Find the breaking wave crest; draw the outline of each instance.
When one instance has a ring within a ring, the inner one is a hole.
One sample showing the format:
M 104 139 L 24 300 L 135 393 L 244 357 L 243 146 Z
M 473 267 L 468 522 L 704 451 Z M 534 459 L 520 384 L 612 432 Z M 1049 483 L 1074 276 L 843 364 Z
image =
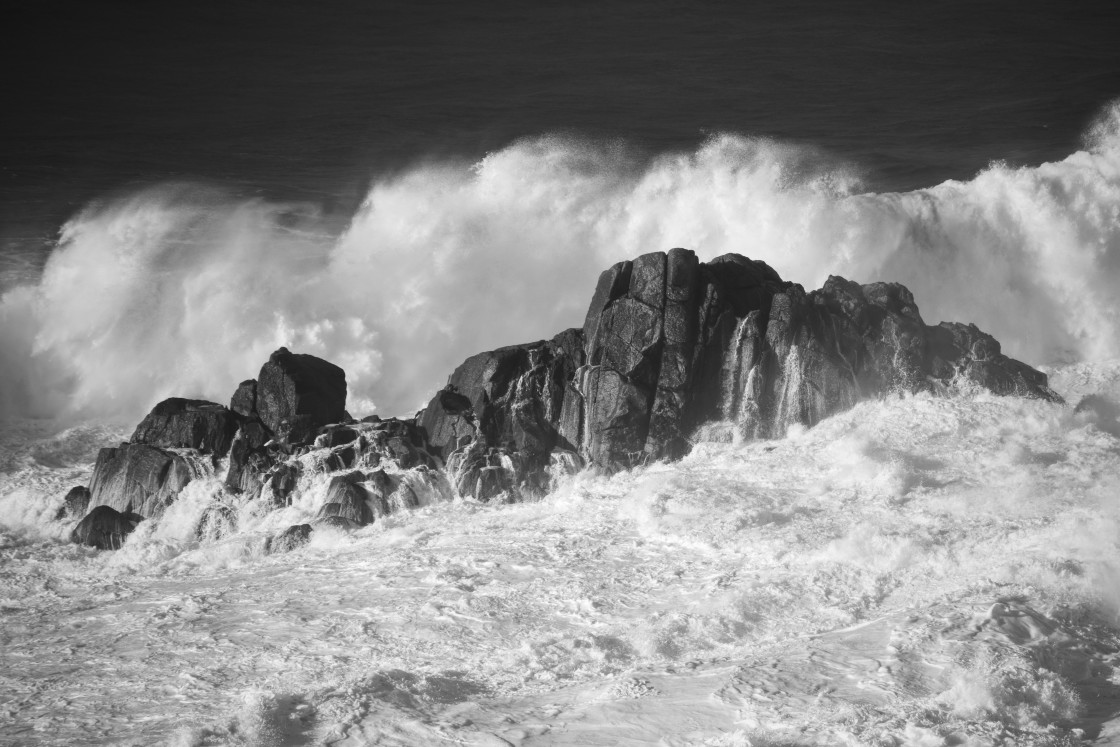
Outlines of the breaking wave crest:
M 173 394 L 223 400 L 280 345 L 326 357 L 347 370 L 352 413 L 410 414 L 463 358 L 477 351 L 540 338 L 580 323 L 597 274 L 612 262 L 675 246 L 692 247 L 704 260 L 731 251 L 767 261 L 786 278 L 815 288 L 831 273 L 863 282 L 894 279 L 911 287 L 927 321 L 973 321 L 1003 341 L 1005 352 L 1033 363 L 1120 357 L 1120 140 L 1120 102 L 1108 108 L 1086 136 L 1085 147 L 1059 162 L 1024 168 L 995 163 L 972 179 L 905 193 L 868 193 L 853 166 L 838 163 L 811 148 L 738 135 L 714 136 L 695 151 L 642 158 L 621 145 L 547 136 L 518 142 L 473 163 L 449 161 L 422 165 L 376 182 L 349 225 L 337 225 L 311 205 L 236 199 L 218 188 L 188 184 L 162 185 L 91 205 L 66 224 L 38 285 L 11 289 L 0 300 L 0 416 L 118 417 L 133 421 L 159 399 Z

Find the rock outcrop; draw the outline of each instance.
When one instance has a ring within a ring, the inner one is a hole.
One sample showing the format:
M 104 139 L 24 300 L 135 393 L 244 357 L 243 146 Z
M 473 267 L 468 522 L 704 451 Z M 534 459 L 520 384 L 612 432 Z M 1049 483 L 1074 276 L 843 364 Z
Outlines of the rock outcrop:
M 577 371 L 583 360 L 583 338 L 580 330 L 568 330 L 547 341 L 509 347 L 473 356 L 455 370 L 446 389 L 436 394 L 419 419 L 433 452 L 446 460 L 460 493 L 488 500 L 504 494 L 512 499 L 543 492 L 548 486 L 548 469 L 554 452 L 575 450 L 578 439 L 578 394 L 572 386 Z
M 702 264 L 691 251 L 676 249 L 620 263 L 601 274 L 582 329 L 567 331 L 551 341 L 511 347 L 474 356 L 462 364 L 421 415 L 434 449 L 446 458 L 460 492 L 486 498 L 501 494 L 512 496 L 547 484 L 547 471 L 574 451 L 586 463 L 609 473 L 653 460 L 683 456 L 702 429 L 707 437 L 774 437 L 796 423 L 811 425 L 864 399 L 898 391 L 943 390 L 962 381 L 1000 393 L 1056 399 L 1042 373 L 1002 355 L 997 342 L 974 326 L 951 323 L 926 326 L 908 289 L 895 283 L 860 284 L 831 276 L 822 289 L 810 292 L 783 280 L 767 264 L 730 254 Z
M 96 507 L 80 521 L 71 533 L 70 538 L 72 542 L 105 550 L 119 550 L 129 535 L 144 518 L 138 515 L 126 512 L 119 512 L 108 506 L 103 505 Z
M 146 444 L 167 448 L 192 448 L 204 454 L 212 454 L 215 459 L 223 457 L 227 454 L 238 426 L 238 418 L 232 411 L 219 404 L 201 400 L 171 398 L 158 403 L 136 428 L 130 440 L 133 444 Z
M 91 506 L 108 506 L 122 513 L 134 513 L 146 518 L 159 516 L 187 484 L 200 474 L 202 460 L 145 444 L 123 443 L 118 447 L 101 449 L 96 461 L 90 486 Z
M 138 426 L 130 442 L 100 452 L 87 496 L 98 518 L 75 539 L 114 547 L 130 517 L 158 517 L 191 481 L 213 475 L 225 485 L 199 520 L 196 536 L 212 540 L 230 533 L 248 502 L 260 502 L 247 514 L 289 505 L 299 486 L 332 475 L 314 524 L 354 530 L 392 513 L 460 496 L 486 501 L 516 501 L 547 493 L 558 476 L 588 466 L 609 473 L 657 460 L 684 456 L 696 440 L 778 437 L 794 424 L 811 425 L 864 399 L 894 392 L 943 391 L 962 384 L 1005 394 L 1057 399 L 1043 374 L 1002 354 L 999 343 L 973 325 L 954 323 L 926 326 L 908 289 L 895 283 L 858 284 L 836 276 L 811 293 L 783 279 L 767 264 L 730 254 L 702 264 L 691 251 L 676 249 L 616 264 L 601 275 L 582 327 L 567 330 L 550 339 L 481 353 L 466 359 L 416 419 L 353 419 L 345 412 L 346 378 L 341 368 L 319 358 L 278 349 L 254 379 L 240 383 L 227 408 L 215 403 L 175 398 L 159 403 Z M 297 546 L 310 535 L 312 525 L 303 523 L 272 539 L 277 548 Z M 75 489 L 59 518 L 84 512 L 86 495 Z M 226 475 L 212 473 L 228 454 Z

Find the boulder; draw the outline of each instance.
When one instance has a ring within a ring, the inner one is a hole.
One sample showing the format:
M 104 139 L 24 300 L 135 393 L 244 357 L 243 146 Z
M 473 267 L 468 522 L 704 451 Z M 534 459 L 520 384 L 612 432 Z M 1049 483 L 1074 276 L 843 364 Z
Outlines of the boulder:
M 265 547 L 265 552 L 271 554 L 288 552 L 306 544 L 309 540 L 313 530 L 311 524 L 292 525 L 282 532 L 266 540 Z
M 226 456 L 238 426 L 237 418 L 231 410 L 212 402 L 179 398 L 169 398 L 156 405 L 137 427 L 131 438 L 132 443 L 168 448 L 192 448 L 218 458 Z
M 241 382 L 232 397 L 229 409 L 242 417 L 249 418 L 256 416 L 256 396 L 257 384 L 256 380 L 251 379 Z
M 367 490 L 364 484 L 367 478 L 361 471 L 356 471 L 334 477 L 329 484 L 325 504 L 319 512 L 319 517 L 339 516 L 362 526 L 372 523 L 375 518 L 375 512 L 370 502 L 375 499 L 373 491 Z M 380 503 L 376 515 L 384 515 L 387 511 L 383 496 L 376 496 Z
M 91 494 L 88 488 L 84 486 L 76 486 L 69 491 L 64 498 L 62 506 L 58 510 L 55 516 L 55 521 L 66 521 L 78 519 L 85 516 L 91 500 Z
M 120 512 L 107 505 L 101 505 L 96 507 L 71 531 L 70 540 L 74 543 L 94 547 L 101 550 L 115 550 L 120 548 L 128 536 L 144 518 L 134 513 Z
M 302 471 L 301 463 L 297 462 L 286 462 L 275 465 L 265 477 L 266 482 L 269 487 L 273 505 L 280 507 L 291 505 L 291 495 L 297 484 Z
M 346 385 L 345 374 L 342 369 L 322 359 L 310 355 L 290 353 L 286 348 L 279 348 L 261 369 L 256 386 L 256 411 L 264 425 L 279 442 L 290 444 L 310 443 L 320 427 L 341 422 L 345 417 Z
M 116 448 L 104 448 L 100 450 L 90 483 L 91 506 L 108 506 L 122 513 L 134 513 L 146 518 L 159 516 L 199 471 L 189 456 L 167 451 L 145 444 L 122 444 Z
M 942 322 L 939 326 L 929 328 L 930 335 L 927 357 L 927 365 L 931 376 L 943 382 L 964 380 L 1001 395 L 1042 396 L 1055 401 L 1059 396 L 1049 389 L 1047 375 L 1002 354 L 999 342 L 972 324 Z

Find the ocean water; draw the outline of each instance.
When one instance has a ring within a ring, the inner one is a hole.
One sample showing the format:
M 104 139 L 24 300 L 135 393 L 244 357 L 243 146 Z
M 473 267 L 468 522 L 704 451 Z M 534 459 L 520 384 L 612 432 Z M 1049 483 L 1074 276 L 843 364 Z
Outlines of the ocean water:
M 3 742 L 7 744 L 305 744 L 1036 745 L 1115 744 L 1120 737 L 1120 507 L 1120 427 L 1115 412 L 965 392 L 952 397 L 908 396 L 862 403 L 853 410 L 775 441 L 698 445 L 688 458 L 606 478 L 578 474 L 541 502 L 506 506 L 449 501 L 398 514 L 351 534 L 319 529 L 308 546 L 285 555 L 263 555 L 267 534 L 312 517 L 325 498 L 326 476 L 306 478 L 291 508 L 261 515 L 244 503 L 235 535 L 199 544 L 194 531 L 201 512 L 222 493 L 218 480 L 193 482 L 160 522 L 145 522 L 119 552 L 100 552 L 60 542 L 69 526 L 51 520 L 63 489 L 85 474 L 95 445 L 122 435 L 84 425 L 44 439 L 30 425 L 6 442 L 0 541 Z M 1066 397 L 1120 395 L 1120 362 L 1055 369 L 1052 380 Z
M 1041 745 L 1120 744 L 1120 114 L 1116 10 L 1076 11 L 1053 4 L 797 4 L 751 9 L 662 2 L 532 9 L 525 5 L 281 3 L 151 9 L 27 7 L 9 20 L 37 55 L 5 47 L 0 174 L 0 744 L 341 745 Z M 484 506 L 452 496 L 348 534 L 320 528 L 308 546 L 280 556 L 263 552 L 268 535 L 318 513 L 330 475 L 304 477 L 289 508 L 268 513 L 222 492 L 223 467 L 192 483 L 162 520 L 143 523 L 120 551 L 105 554 L 66 542 L 72 524 L 54 518 L 68 488 L 87 483 L 98 448 L 118 444 L 153 404 L 172 394 L 224 401 L 279 345 L 325 357 L 347 370 L 351 414 L 408 415 L 425 404 L 459 362 L 476 351 L 543 338 L 581 322 L 598 272 L 621 259 L 684 245 L 706 260 L 730 251 L 767 261 L 786 278 L 816 288 L 830 275 L 907 283 L 928 323 L 970 320 L 997 337 L 1007 354 L 1044 368 L 1066 405 L 976 393 L 886 397 L 770 442 L 698 443 L 688 458 L 607 477 L 577 473 L 538 503 Z M 195 536 L 200 516 L 217 501 L 236 508 L 236 532 L 217 540 Z

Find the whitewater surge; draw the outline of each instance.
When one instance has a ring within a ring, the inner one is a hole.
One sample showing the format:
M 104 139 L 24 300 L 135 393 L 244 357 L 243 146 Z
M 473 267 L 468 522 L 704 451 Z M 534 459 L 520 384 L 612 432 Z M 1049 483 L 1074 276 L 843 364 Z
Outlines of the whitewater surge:
M 0 300 L 0 413 L 7 416 L 117 419 L 133 423 L 157 401 L 171 394 L 220 399 L 270 351 L 282 345 L 333 360 L 348 372 L 352 413 L 412 414 L 463 358 L 480 350 L 539 339 L 580 323 L 598 269 L 642 253 L 684 245 L 705 260 L 730 251 L 766 261 L 788 279 L 816 288 L 832 273 L 865 283 L 885 279 L 908 285 L 928 321 L 972 321 L 997 337 L 1012 356 L 1037 364 L 1120 356 L 1120 311 L 1114 290 L 1120 281 L 1120 105 L 1113 104 L 1087 135 L 1085 148 L 1060 162 L 1016 168 L 996 163 L 973 178 L 907 193 L 867 193 L 855 167 L 808 147 L 737 135 L 715 135 L 694 152 L 643 158 L 622 145 L 548 136 L 515 143 L 476 162 L 429 162 L 378 180 L 347 226 L 337 225 L 310 205 L 233 199 L 215 187 L 167 184 L 92 204 L 67 223 L 37 285 L 10 289 Z
M 312 518 L 325 500 L 325 476 L 307 478 L 291 507 L 259 518 L 243 517 L 237 535 L 199 541 L 193 531 L 218 481 L 196 480 L 160 521 L 144 522 L 119 552 L 99 552 L 56 541 L 68 526 L 52 519 L 62 494 L 49 492 L 48 473 L 61 488 L 89 466 L 93 442 L 119 434 L 80 428 L 37 440 L 29 430 L 3 444 L 10 471 L 0 479 L 5 521 L 0 533 L 0 744 L 358 744 L 1065 745 L 1120 740 L 1120 442 L 1115 412 L 979 393 L 946 398 L 923 394 L 872 401 L 779 440 L 697 446 L 688 458 L 603 478 L 580 473 L 543 501 L 506 506 L 444 501 L 392 515 L 351 534 L 321 526 L 308 546 L 284 555 L 264 555 L 264 539 L 276 527 Z M 1116 402 L 1120 363 L 1070 366 L 1051 372 L 1065 396 L 1089 395 Z

